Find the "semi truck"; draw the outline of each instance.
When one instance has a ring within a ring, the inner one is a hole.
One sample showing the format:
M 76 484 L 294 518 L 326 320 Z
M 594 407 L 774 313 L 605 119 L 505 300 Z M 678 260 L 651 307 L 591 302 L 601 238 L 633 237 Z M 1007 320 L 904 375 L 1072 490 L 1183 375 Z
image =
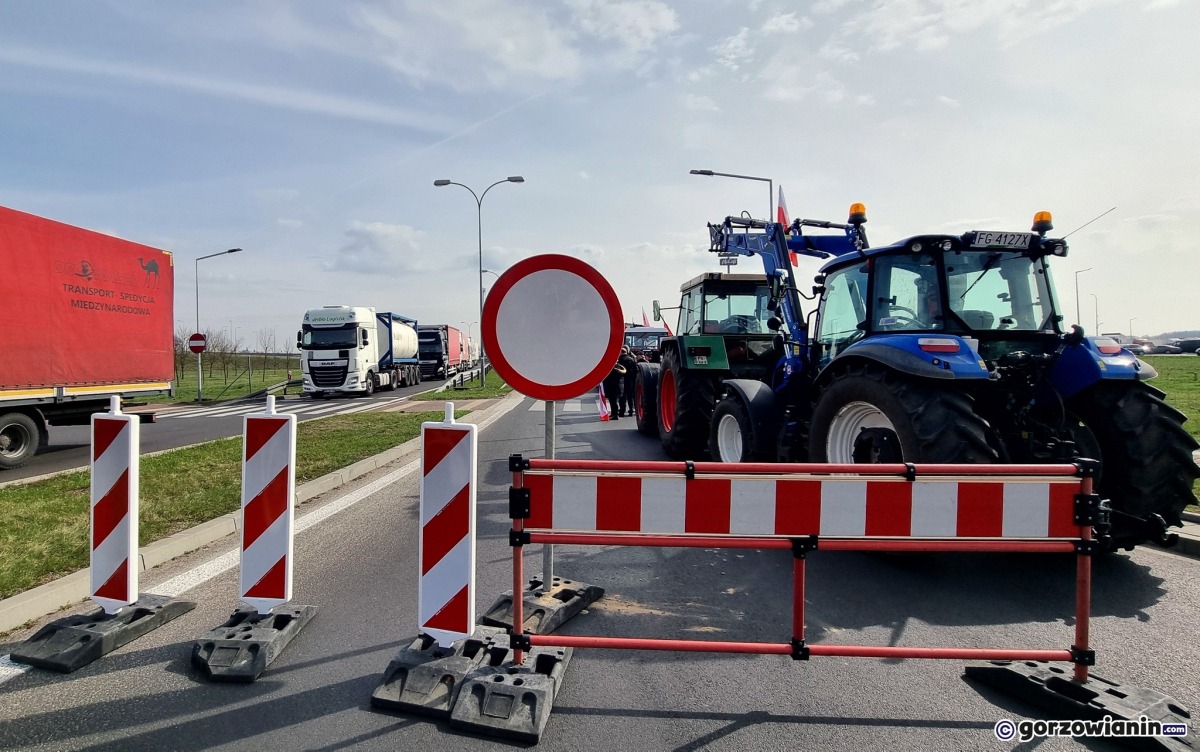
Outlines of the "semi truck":
M 302 328 L 297 335 L 297 346 L 301 353 L 302 390 L 316 400 L 335 394 L 354 394 L 370 396 L 379 388 L 391 390 L 420 383 L 421 371 L 418 359 L 417 319 L 390 312 L 377 312 L 375 308 L 337 305 L 308 310 L 304 315 Z
M 0 326 L 0 470 L 20 467 L 49 442 L 49 425 L 88 425 L 92 413 L 108 410 L 113 395 L 125 399 L 173 393 L 173 260 L 170 252 L 0 206 L 0 308 L 4 313 L 4 324 Z
M 421 373 L 424 378 L 450 378 L 463 368 L 467 361 L 466 340 L 461 330 L 447 324 L 418 325 L 419 348 Z

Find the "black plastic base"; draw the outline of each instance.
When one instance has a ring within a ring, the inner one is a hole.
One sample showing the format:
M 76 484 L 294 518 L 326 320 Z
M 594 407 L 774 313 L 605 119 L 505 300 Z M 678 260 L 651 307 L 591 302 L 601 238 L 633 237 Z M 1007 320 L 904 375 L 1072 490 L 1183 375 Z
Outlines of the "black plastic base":
M 263 615 L 249 607 L 239 607 L 224 623 L 201 636 L 193 645 L 192 663 L 204 670 L 206 678 L 215 681 L 248 683 L 255 681 L 317 612 L 316 606 L 284 604 Z
M 531 581 L 528 589 L 523 592 L 524 631 L 531 634 L 549 634 L 604 595 L 603 588 L 585 583 L 555 577 L 551 588 L 542 590 L 543 582 L 536 579 Z M 480 619 L 482 625 L 509 628 L 512 622 L 512 591 L 504 591 Z
M 506 633 L 490 649 L 491 656 L 498 657 L 503 652 L 500 666 L 485 661 L 466 678 L 451 712 L 452 725 L 477 734 L 504 737 L 537 744 L 549 719 L 552 708 L 573 652 L 571 648 L 549 647 L 534 647 L 525 653 L 521 665 L 513 665 L 513 655 L 507 646 L 508 638 Z
M 402 648 L 387 666 L 381 683 L 372 694 L 371 705 L 376 708 L 448 718 L 461 687 L 468 676 L 483 663 L 503 659 L 507 654 L 508 636 L 497 628 L 480 627 L 471 637 L 457 641 L 449 648 L 440 647 L 433 638 L 423 635 L 417 636 L 408 647 Z M 493 653 L 491 649 L 499 643 L 504 646 L 498 655 Z
M 71 673 L 122 646 L 195 608 L 196 602 L 173 600 L 167 596 L 142 594 L 136 602 L 111 615 L 102 610 L 89 614 L 64 617 L 44 626 L 12 652 L 11 657 L 13 661 L 64 673 Z
M 997 661 L 987 666 L 971 666 L 964 669 L 967 678 L 989 685 L 1050 712 L 1055 720 L 1097 720 L 1109 716 L 1118 720 L 1139 721 L 1142 717 L 1165 724 L 1187 725 L 1189 733 L 1185 736 L 1123 737 L 1113 739 L 1136 749 L 1156 750 L 1188 750 L 1196 748 L 1196 739 L 1192 729 L 1190 713 L 1174 699 L 1157 691 L 1129 685 L 1121 685 L 1090 673 L 1087 684 L 1074 682 L 1072 668 L 1031 661 L 1019 662 Z

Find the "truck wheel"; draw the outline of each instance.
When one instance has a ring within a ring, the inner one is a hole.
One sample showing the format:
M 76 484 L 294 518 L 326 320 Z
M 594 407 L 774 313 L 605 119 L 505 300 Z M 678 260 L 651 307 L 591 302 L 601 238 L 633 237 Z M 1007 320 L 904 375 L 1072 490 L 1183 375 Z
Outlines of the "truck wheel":
M 366 377 L 365 386 L 363 394 L 364 397 L 369 397 L 373 395 L 375 391 L 375 385 L 374 374 L 368 373 Z
M 702 455 L 706 448 L 715 396 L 715 385 L 710 377 L 681 369 L 679 355 L 676 350 L 669 350 L 663 355 L 658 397 L 658 419 L 659 435 L 663 448 L 670 456 L 680 459 L 693 459 Z
M 988 464 L 998 462 L 998 456 L 986 441 L 987 423 L 974 412 L 971 400 L 968 396 L 952 389 L 940 388 L 875 367 L 855 364 L 836 376 L 818 397 L 811 425 L 809 455 L 813 462 L 848 463 L 891 463 L 895 462 Z
M 43 441 L 43 432 L 34 419 L 23 413 L 10 413 L 0 416 L 0 469 L 16 469 L 32 458 Z
M 1136 382 L 1102 383 L 1073 398 L 1068 406 L 1095 438 L 1100 452 L 1101 468 L 1097 491 L 1102 497 L 1110 499 L 1114 509 L 1142 518 L 1157 513 L 1169 524 L 1181 524 L 1180 514 L 1185 506 L 1197 503 L 1192 491 L 1193 482 L 1200 474 L 1191 454 L 1199 445 L 1182 426 L 1186 416 L 1163 402 L 1164 393 L 1148 385 Z M 1120 529 L 1114 529 L 1114 535 L 1120 538 Z
M 709 453 L 712 460 L 719 462 L 750 462 L 759 459 L 755 456 L 751 421 L 746 407 L 740 398 L 731 395 L 720 401 L 714 410 L 709 442 Z
M 658 436 L 657 408 L 657 395 L 659 379 L 659 367 L 655 364 L 639 363 L 635 382 L 634 407 L 637 429 L 641 433 L 648 436 Z
M 396 369 L 391 372 L 391 376 L 389 386 L 387 387 L 388 391 L 395 391 L 400 381 L 400 369 Z

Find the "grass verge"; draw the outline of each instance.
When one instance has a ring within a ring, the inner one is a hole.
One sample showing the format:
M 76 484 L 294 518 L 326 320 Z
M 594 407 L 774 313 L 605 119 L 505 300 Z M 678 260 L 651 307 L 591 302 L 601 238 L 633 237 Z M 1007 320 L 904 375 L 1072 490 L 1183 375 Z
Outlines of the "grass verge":
M 0 488 L 0 600 L 89 565 L 89 472 L 80 471 L 25 485 Z M 145 545 L 240 508 L 241 463 L 241 437 L 234 437 L 141 459 L 139 545 Z M 298 485 L 377 454 L 418 436 L 421 422 L 441 419 L 440 412 L 410 412 L 351 413 L 298 424 L 296 471 Z M 456 411 L 457 418 L 469 411 Z

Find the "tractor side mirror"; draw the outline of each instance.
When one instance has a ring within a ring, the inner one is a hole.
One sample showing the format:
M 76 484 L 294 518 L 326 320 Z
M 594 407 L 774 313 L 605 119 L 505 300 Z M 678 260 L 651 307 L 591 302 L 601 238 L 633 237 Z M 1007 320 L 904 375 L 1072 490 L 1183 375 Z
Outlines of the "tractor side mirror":
M 661 310 L 660 303 L 657 299 L 652 301 L 653 314 L 653 318 L 656 322 L 661 320 Z

